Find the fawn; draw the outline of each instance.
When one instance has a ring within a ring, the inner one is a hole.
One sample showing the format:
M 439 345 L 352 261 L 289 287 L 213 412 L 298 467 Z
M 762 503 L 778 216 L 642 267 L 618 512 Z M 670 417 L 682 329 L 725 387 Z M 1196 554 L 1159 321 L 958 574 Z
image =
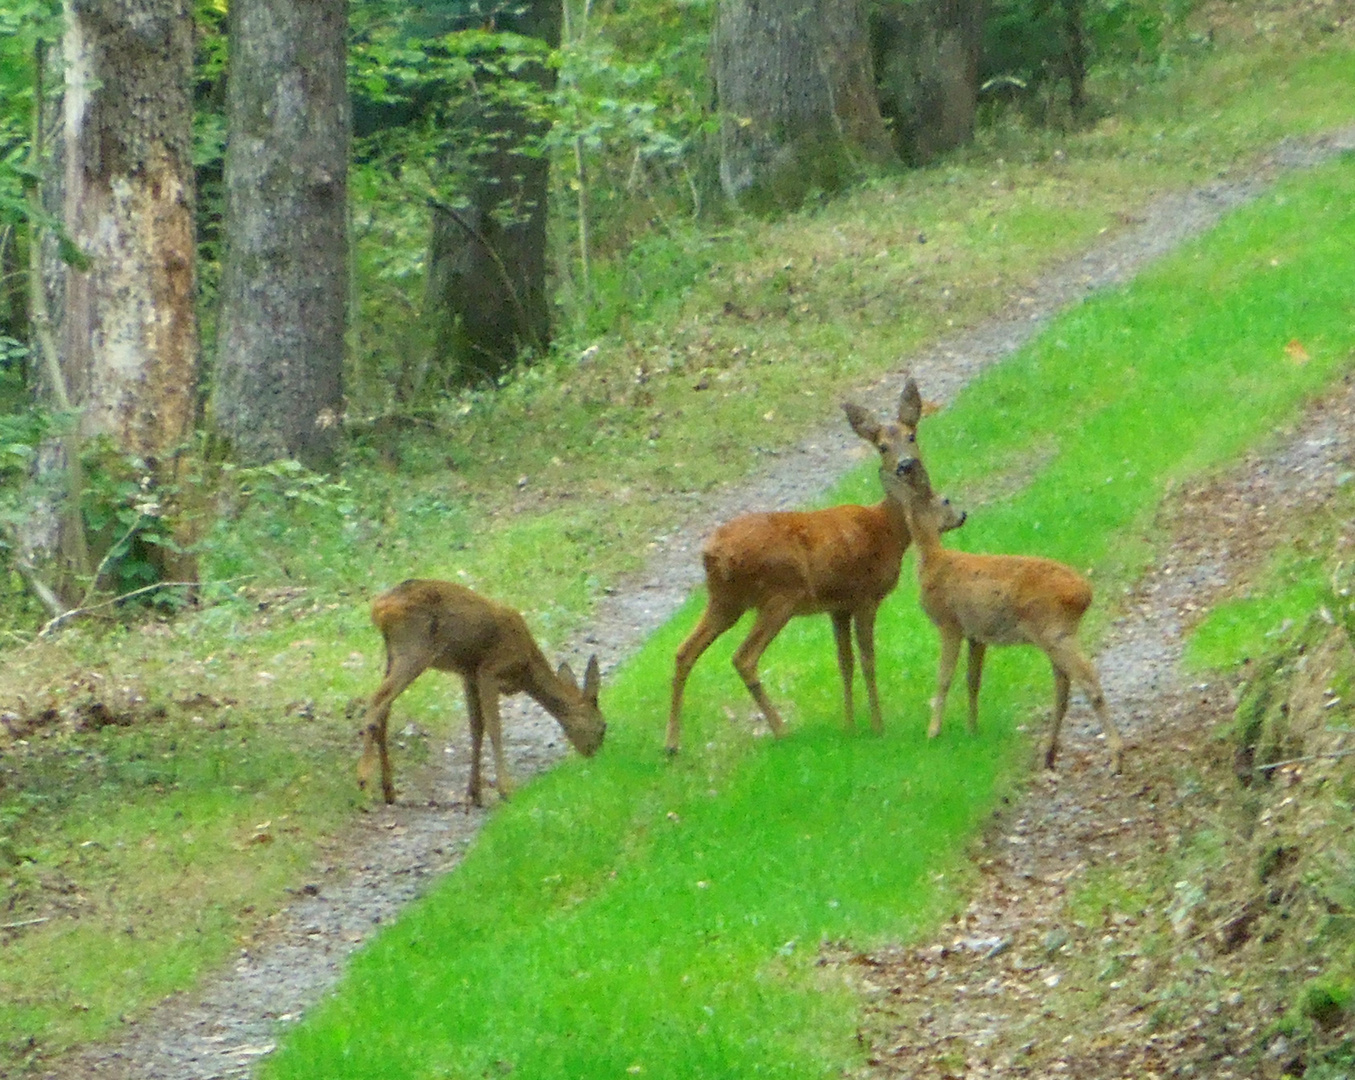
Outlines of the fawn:
M 1106 734 L 1112 756 L 1113 772 L 1120 772 L 1123 753 L 1122 739 L 1106 708 L 1099 677 L 1077 643 L 1077 630 L 1092 600 L 1091 586 L 1081 574 L 1063 563 L 1040 557 L 974 554 L 945 550 L 939 538 L 950 513 L 946 500 L 935 499 L 923 462 L 915 458 L 901 460 L 893 469 L 880 472 L 885 489 L 901 501 L 918 554 L 917 569 L 922 607 L 941 635 L 941 657 L 928 737 L 937 737 L 962 640 L 968 640 L 969 728 L 977 729 L 978 699 L 985 651 L 988 645 L 1034 644 L 1046 653 L 1054 670 L 1055 696 L 1053 720 L 1044 752 L 1045 766 L 1052 769 L 1057 754 L 1060 727 L 1067 708 L 1071 682 L 1081 686 Z
M 393 701 L 427 668 L 457 672 L 463 680 L 471 737 L 472 760 L 468 794 L 473 805 L 481 806 L 481 754 L 484 732 L 489 731 L 499 793 L 506 799 L 512 784 L 503 755 L 498 696 L 525 691 L 557 719 L 572 745 L 588 758 L 601 746 L 607 728 L 597 704 L 600 678 L 596 654 L 589 660 L 582 688 L 566 664 L 553 673 L 520 613 L 455 583 L 433 580 L 407 580 L 375 598 L 370 612 L 386 643 L 387 663 L 384 680 L 372 698 L 364 720 L 365 748 L 359 767 L 359 786 L 365 788 L 377 759 L 380 765 L 383 798 L 389 804 L 395 798 L 387 745 L 387 722 Z
M 734 655 L 732 663 L 777 737 L 785 730 L 782 718 L 757 678 L 759 657 L 793 616 L 828 613 L 832 621 L 844 694 L 846 728 L 854 728 L 852 626 L 854 622 L 874 731 L 883 729 L 875 672 L 874 627 L 878 606 L 897 584 L 903 553 L 911 540 L 902 505 L 890 494 L 881 503 L 869 507 L 850 505 L 805 512 L 749 513 L 721 525 L 710 537 L 702 550 L 709 598 L 701 620 L 676 652 L 666 744 L 669 754 L 679 751 L 683 691 L 692 667 L 709 646 L 751 608 L 757 613 L 753 627 Z M 842 404 L 854 432 L 878 449 L 882 470 L 892 471 L 903 457 L 916 457 L 916 430 L 925 408 L 916 383 L 910 376 L 903 387 L 894 421 L 880 422 L 858 404 Z M 958 527 L 959 518 L 942 521 L 942 528 Z

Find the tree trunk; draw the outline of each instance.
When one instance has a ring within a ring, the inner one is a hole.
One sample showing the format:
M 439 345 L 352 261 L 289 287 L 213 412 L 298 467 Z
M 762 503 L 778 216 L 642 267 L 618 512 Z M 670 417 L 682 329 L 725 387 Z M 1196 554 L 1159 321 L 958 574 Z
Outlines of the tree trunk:
M 173 500 L 181 453 L 196 420 L 199 344 L 195 308 L 194 176 L 191 155 L 192 6 L 186 0 L 67 0 L 65 41 L 66 85 L 64 96 L 64 221 L 70 237 L 89 259 L 83 268 L 68 267 L 58 341 L 65 392 L 80 415 L 81 436 L 107 435 L 119 450 L 142 459 L 150 485 L 146 502 Z M 191 554 L 156 547 L 145 552 L 164 577 L 192 581 L 197 563 Z
M 870 32 L 882 113 L 889 119 L 897 153 L 910 164 L 924 165 L 937 155 L 973 140 L 986 0 L 892 0 L 877 4 L 871 15 Z
M 712 63 L 722 122 L 720 132 L 720 179 L 727 196 L 757 210 L 798 205 L 814 186 L 833 191 L 848 181 L 859 158 L 886 160 L 893 156 L 878 104 L 867 34 L 865 0 L 721 0 L 713 33 Z
M 346 83 L 346 0 L 232 0 L 229 13 L 228 147 L 225 166 L 226 242 L 213 409 L 216 425 L 242 460 L 258 462 L 294 457 L 315 468 L 330 464 L 337 449 L 341 417 L 347 283 L 347 159 L 350 135 L 350 112 Z
M 468 210 L 435 207 L 433 212 L 425 304 L 431 331 L 433 365 L 446 385 L 465 386 L 492 381 L 509 370 L 524 350 L 539 352 L 550 343 L 550 312 L 546 281 L 546 264 L 549 163 L 545 155 L 523 152 L 526 142 L 545 133 L 519 112 L 506 108 L 480 119 L 485 130 L 495 132 L 494 150 L 479 157 Z M 495 29 L 542 40 L 554 48 L 560 45 L 562 22 L 561 0 L 530 0 L 519 13 L 496 15 Z M 554 69 L 533 64 L 516 75 L 549 91 L 555 83 Z
M 1080 117 L 1086 106 L 1085 90 L 1088 53 L 1084 22 L 1084 0 L 1063 0 L 1065 69 L 1069 84 L 1069 105 L 1074 117 Z

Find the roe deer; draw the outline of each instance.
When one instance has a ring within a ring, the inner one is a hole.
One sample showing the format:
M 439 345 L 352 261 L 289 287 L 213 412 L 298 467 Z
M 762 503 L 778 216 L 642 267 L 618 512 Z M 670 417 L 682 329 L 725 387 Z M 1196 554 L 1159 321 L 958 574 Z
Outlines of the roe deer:
M 489 732 L 500 795 L 507 799 L 511 785 L 503 754 L 498 697 L 525 691 L 557 719 L 572 745 L 586 757 L 591 757 L 601 745 L 607 727 L 598 708 L 599 672 L 596 655 L 589 660 L 582 688 L 566 664 L 553 673 L 520 613 L 455 583 L 433 580 L 407 580 L 375 598 L 370 612 L 386 643 L 387 661 L 385 679 L 372 698 L 365 717 L 365 749 L 359 768 L 359 786 L 366 788 L 375 760 L 379 760 L 383 797 L 388 804 L 395 798 L 387 747 L 387 722 L 393 701 L 427 668 L 457 672 L 463 680 L 471 738 L 472 760 L 468 793 L 473 805 L 481 806 L 481 755 L 483 734 Z
M 1121 770 L 1123 747 L 1121 735 L 1108 714 L 1097 673 L 1077 643 L 1077 630 L 1092 600 L 1092 587 L 1082 575 L 1063 563 L 1040 557 L 972 554 L 945 550 L 939 538 L 948 514 L 947 502 L 933 497 L 927 472 L 919 459 L 900 461 L 892 474 L 881 473 L 886 489 L 901 499 L 916 547 L 921 606 L 941 634 L 941 657 L 928 737 L 937 737 L 962 640 L 968 640 L 969 728 L 976 731 L 979 693 L 986 646 L 991 645 L 1034 644 L 1046 653 L 1053 667 L 1055 696 L 1053 720 L 1045 750 L 1045 766 L 1052 769 L 1057 753 L 1060 727 L 1068 705 L 1070 682 L 1082 688 L 1108 737 L 1114 773 Z
M 757 666 L 762 653 L 793 616 L 823 613 L 831 615 L 844 694 L 846 728 L 854 728 L 852 626 L 854 622 L 874 731 L 883 730 L 875 673 L 874 626 L 878 606 L 898 582 L 902 557 L 910 539 L 901 504 L 888 496 L 874 507 L 847 505 L 813 511 L 744 514 L 722 525 L 710 537 L 702 550 L 709 600 L 700 621 L 676 652 L 666 744 L 669 754 L 679 751 L 680 717 L 685 682 L 698 658 L 750 608 L 758 613 L 750 634 L 734 654 L 733 664 L 776 736 L 783 734 L 783 721 L 758 679 Z M 916 455 L 916 429 L 925 409 L 915 381 L 909 377 L 901 394 L 895 421 L 881 423 L 862 407 L 846 402 L 842 406 L 855 432 L 878 449 L 882 469 L 892 471 L 902 456 Z

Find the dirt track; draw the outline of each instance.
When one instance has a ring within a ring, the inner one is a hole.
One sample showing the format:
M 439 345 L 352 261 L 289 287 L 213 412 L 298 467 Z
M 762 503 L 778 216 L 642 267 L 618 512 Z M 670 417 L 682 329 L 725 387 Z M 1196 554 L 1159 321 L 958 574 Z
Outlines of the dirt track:
M 47 1076 L 190 1080 L 246 1076 L 273 1047 L 276 1029 L 303 1012 L 337 981 L 349 953 L 439 875 L 453 868 L 484 817 L 446 795 L 465 790 L 468 751 L 457 742 L 426 790 L 371 815 L 308 881 L 297 883 L 296 899 L 265 938 L 191 995 L 173 998 L 127 1028 L 121 1040 L 87 1049 L 50 1067 Z M 1166 196 L 1143 209 L 1131 227 L 1014 296 L 1005 314 L 905 361 L 931 399 L 949 400 L 982 369 L 1010 354 L 1056 314 L 1093 291 L 1128 280 L 1146 265 L 1263 191 L 1283 171 L 1311 166 L 1355 145 L 1355 127 L 1316 141 L 1286 141 L 1255 171 L 1185 194 Z M 929 948 L 963 960 L 983 956 L 995 941 L 1039 932 L 1044 888 L 1054 898 L 1077 867 L 1113 852 L 1119 829 L 1151 828 L 1151 820 L 1104 793 L 1094 726 L 1078 710 L 1070 715 L 1062 780 L 1033 787 L 1028 804 L 1013 811 L 1009 844 L 994 851 L 983 868 L 984 885 L 965 922 Z M 1227 584 L 1247 563 L 1248 554 L 1226 545 L 1227 529 L 1216 526 L 1183 535 L 1166 566 L 1142 583 L 1100 660 L 1107 691 L 1133 745 L 1144 724 L 1198 726 L 1197 711 L 1220 707 L 1218 694 L 1181 686 L 1175 667 L 1187 606 Z M 698 579 L 700 542 L 713 525 L 749 506 L 771 509 L 801 505 L 829 487 L 854 460 L 855 441 L 836 415 L 749 483 L 716 496 L 672 535 L 644 572 L 615 586 L 585 636 L 562 651 L 571 657 L 599 651 L 606 668 L 624 658 L 677 609 Z M 870 1075 L 950 1075 L 921 1071 L 943 1041 L 996 1045 L 998 1026 L 1019 1027 L 970 994 L 971 1012 L 953 1008 L 954 988 L 970 982 L 947 979 L 936 985 L 932 1020 L 920 1022 L 929 994 L 910 974 L 927 950 L 857 960 L 868 973 L 865 988 L 912 985 L 922 1006 L 908 1018 L 916 1037 L 911 1043 L 894 1038 L 886 1009 L 872 1023 L 881 1034 Z M 1336 462 L 1351 459 L 1349 399 L 1341 395 L 1272 457 L 1250 468 L 1251 487 L 1230 497 L 1210 497 L 1211 512 L 1236 513 L 1244 498 L 1317 500 L 1335 479 Z M 558 727 L 537 711 L 514 705 L 505 711 L 509 759 L 520 778 L 549 766 L 564 750 Z M 850 395 L 870 404 L 893 401 L 903 367 Z M 1087 824 L 1095 813 L 1113 823 L 1108 832 Z M 956 972 L 928 960 L 922 971 Z M 1112 1072 L 1078 1071 L 1061 1075 L 1110 1076 Z

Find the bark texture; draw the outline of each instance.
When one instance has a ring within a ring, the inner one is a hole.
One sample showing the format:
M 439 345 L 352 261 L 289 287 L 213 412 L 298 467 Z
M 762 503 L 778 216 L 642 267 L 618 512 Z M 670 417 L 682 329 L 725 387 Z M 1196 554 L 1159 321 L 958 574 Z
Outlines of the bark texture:
M 720 133 L 720 179 L 727 197 L 751 204 L 795 205 L 814 185 L 830 190 L 845 182 L 857 157 L 884 160 L 892 156 L 890 141 L 878 106 L 864 0 L 723 0 L 718 10 L 712 42 L 712 64 L 722 121 Z
M 892 0 L 877 4 L 871 14 L 870 35 L 882 113 L 888 118 L 898 155 L 910 164 L 923 165 L 939 154 L 973 140 L 986 5 L 985 0 Z
M 328 464 L 337 448 L 341 416 L 347 282 L 347 160 L 351 119 L 346 83 L 346 0 L 232 0 L 230 11 L 229 139 L 225 166 L 227 251 L 224 266 L 213 407 L 215 423 L 242 460 L 258 462 L 294 457 L 316 468 Z
M 88 259 L 81 267 L 65 266 L 58 331 L 51 336 L 60 360 L 60 387 L 47 385 L 57 403 L 65 400 L 78 417 L 78 436 L 66 446 L 66 468 L 81 438 L 106 435 L 120 452 L 139 458 L 145 523 L 163 515 L 181 546 L 193 540 L 178 488 L 182 452 L 196 422 L 199 344 L 195 305 L 194 177 L 191 152 L 192 7 L 186 0 L 67 0 L 64 46 L 65 76 L 62 116 L 62 214 L 68 234 Z M 163 580 L 196 580 L 196 556 L 166 545 L 144 546 L 141 555 Z M 84 547 L 79 515 L 64 515 L 57 547 L 70 565 L 58 575 L 57 590 L 69 602 L 90 584 L 74 580 L 70 551 Z M 95 536 L 97 558 L 117 538 Z
M 81 433 L 109 435 L 120 448 L 157 464 L 171 459 L 192 430 L 197 398 L 198 335 L 194 303 L 194 186 L 191 150 L 192 15 L 188 0 L 70 0 L 67 11 L 64 113 L 64 221 L 71 237 L 89 258 L 88 269 L 68 269 L 60 336 L 62 367 L 71 404 L 81 411 Z
M 497 135 L 494 150 L 475 161 L 477 173 L 467 210 L 433 209 L 426 302 L 432 340 L 433 365 L 447 385 L 462 386 L 491 381 L 509 370 L 524 350 L 541 351 L 550 341 L 550 312 L 546 281 L 546 262 L 549 165 L 546 156 L 523 153 L 524 144 L 543 133 L 522 113 L 503 107 L 477 121 Z M 542 40 L 554 48 L 561 43 L 562 8 L 558 0 L 531 0 L 521 10 L 497 14 L 494 28 Z M 533 64 L 516 75 L 549 90 L 555 85 L 554 70 Z

